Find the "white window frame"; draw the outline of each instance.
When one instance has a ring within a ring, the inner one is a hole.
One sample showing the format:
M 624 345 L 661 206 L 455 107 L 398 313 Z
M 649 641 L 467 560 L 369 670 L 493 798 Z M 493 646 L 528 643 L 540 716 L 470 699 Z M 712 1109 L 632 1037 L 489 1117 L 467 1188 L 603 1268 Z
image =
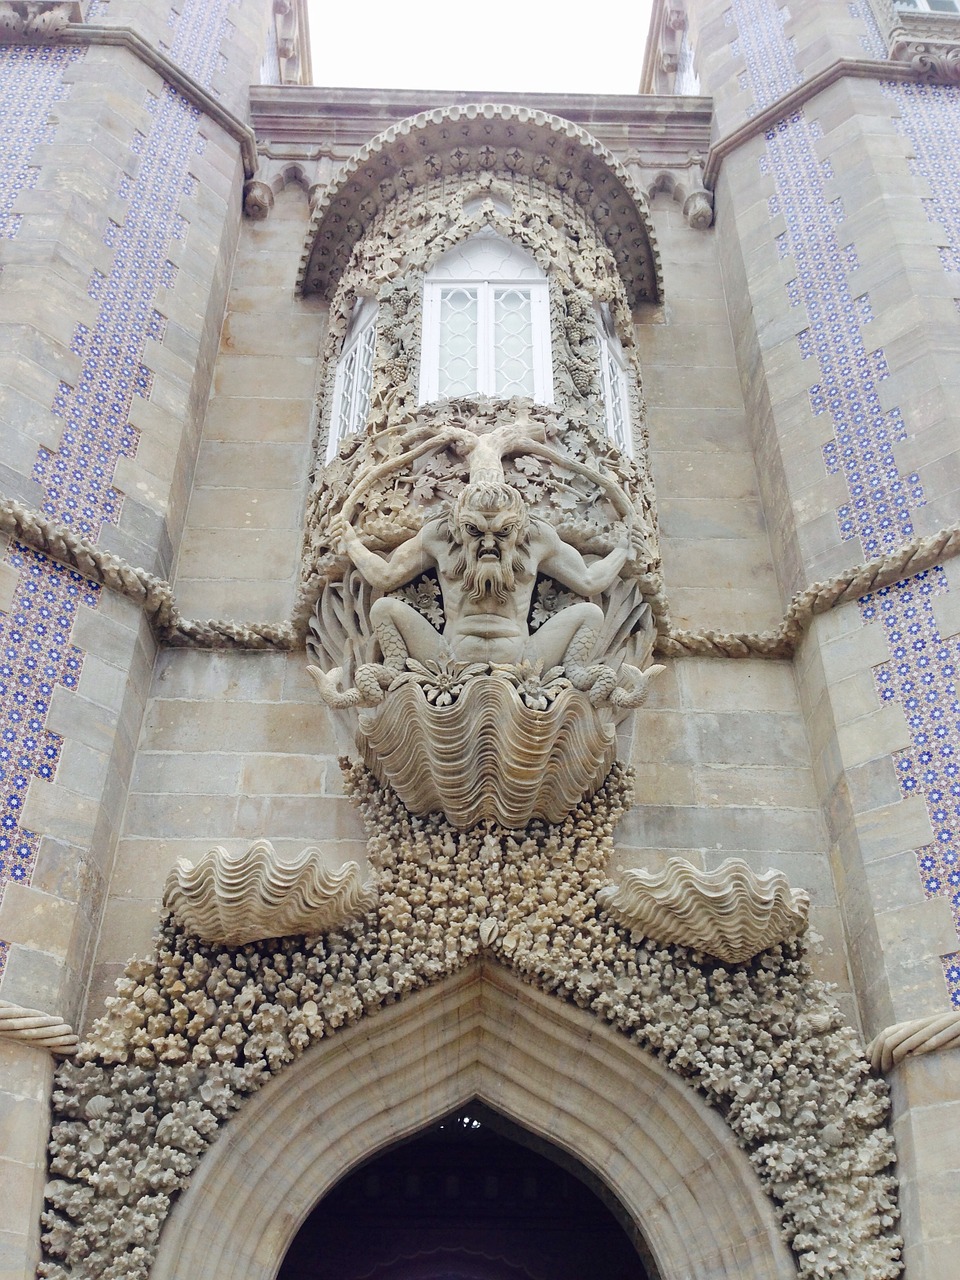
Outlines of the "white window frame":
M 595 304 L 596 333 L 604 411 L 604 423 L 607 436 L 625 455 L 632 457 L 634 453 L 629 376 L 626 357 L 619 339 L 616 334 L 610 310 L 606 304 Z M 622 428 L 618 430 L 618 418 Z
M 929 0 L 894 0 L 894 8 L 904 12 L 919 12 L 945 16 L 960 16 L 960 0 L 940 0 L 951 5 L 950 9 L 939 7 L 933 7 Z
M 334 458 L 343 439 L 363 428 L 369 412 L 376 341 L 377 303 L 374 298 L 357 298 L 337 364 L 331 408 L 326 455 L 327 464 Z
M 552 404 L 553 394 L 550 329 L 549 284 L 532 259 L 526 273 L 461 270 L 431 278 L 443 262 L 442 257 L 424 281 L 419 401 L 422 405 L 440 398 L 441 303 L 444 290 L 471 292 L 477 301 L 477 388 L 456 394 L 497 396 L 496 367 L 495 298 L 500 289 L 516 290 L 526 295 L 530 305 L 531 353 L 534 402 Z M 468 257 L 471 241 L 494 239 L 508 246 L 513 253 L 528 255 L 493 232 L 482 232 L 451 253 L 466 249 Z

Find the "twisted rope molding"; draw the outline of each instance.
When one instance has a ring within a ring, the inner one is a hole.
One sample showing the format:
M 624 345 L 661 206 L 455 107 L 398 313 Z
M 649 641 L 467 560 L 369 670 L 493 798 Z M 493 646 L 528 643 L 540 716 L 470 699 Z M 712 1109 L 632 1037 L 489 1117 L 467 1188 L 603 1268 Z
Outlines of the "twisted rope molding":
M 305 628 L 290 621 L 278 623 L 242 623 L 227 619 L 192 620 L 182 617 L 169 583 L 101 548 L 62 525 L 10 499 L 0 498 L 0 531 L 140 605 L 161 641 L 172 646 L 193 648 L 289 651 L 303 647 Z M 826 582 L 815 583 L 794 596 L 779 626 L 763 632 L 689 631 L 670 625 L 666 598 L 660 588 L 650 602 L 659 626 L 655 652 L 660 657 L 791 658 L 805 629 L 814 617 L 960 555 L 960 522 L 925 537 L 914 538 L 895 551 L 852 568 Z
M 875 1073 L 887 1074 L 909 1055 L 923 1054 L 960 1047 L 960 1011 L 953 1010 L 947 1013 L 893 1024 L 882 1031 L 867 1046 L 866 1052 Z
M 23 1042 L 34 1048 L 43 1049 L 61 1056 L 71 1056 L 77 1052 L 78 1038 L 72 1028 L 59 1017 L 37 1010 L 24 1008 L 8 1001 L 0 1000 L 0 1038 Z

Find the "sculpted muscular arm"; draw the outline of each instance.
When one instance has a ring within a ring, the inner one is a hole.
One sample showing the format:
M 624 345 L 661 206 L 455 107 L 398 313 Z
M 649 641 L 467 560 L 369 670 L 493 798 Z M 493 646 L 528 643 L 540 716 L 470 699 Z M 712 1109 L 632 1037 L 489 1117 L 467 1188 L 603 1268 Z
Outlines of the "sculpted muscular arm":
M 539 521 L 538 531 L 547 544 L 547 550 L 539 565 L 540 571 L 554 578 L 564 586 L 580 595 L 590 597 L 608 588 L 615 581 L 628 556 L 628 548 L 619 546 L 600 559 L 588 565 L 581 554 L 574 548 L 563 541 L 552 527 Z
M 410 582 L 436 562 L 434 553 L 429 549 L 431 525 L 427 526 L 386 556 L 373 551 L 365 545 L 353 527 L 349 523 L 339 522 L 330 529 L 334 539 L 339 535 L 345 552 L 366 581 L 377 590 L 384 592 L 391 591 Z

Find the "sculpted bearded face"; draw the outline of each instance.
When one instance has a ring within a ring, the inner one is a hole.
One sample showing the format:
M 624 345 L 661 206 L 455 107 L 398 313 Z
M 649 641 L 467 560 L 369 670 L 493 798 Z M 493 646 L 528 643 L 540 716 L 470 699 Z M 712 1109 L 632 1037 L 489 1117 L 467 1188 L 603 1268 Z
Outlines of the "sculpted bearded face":
M 480 603 L 489 595 L 498 603 L 504 603 L 514 588 L 517 573 L 523 566 L 523 551 L 528 543 L 529 518 L 521 496 L 518 491 L 505 484 L 481 482 L 467 485 L 458 497 L 451 514 L 450 525 L 453 539 L 460 551 L 453 572 L 462 579 L 468 599 Z

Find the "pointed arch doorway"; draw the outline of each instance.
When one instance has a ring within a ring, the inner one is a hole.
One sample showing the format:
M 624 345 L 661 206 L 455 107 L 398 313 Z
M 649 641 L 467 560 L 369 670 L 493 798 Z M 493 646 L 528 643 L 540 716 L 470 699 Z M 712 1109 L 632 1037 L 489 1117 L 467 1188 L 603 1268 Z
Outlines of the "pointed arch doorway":
M 294 1240 L 279 1270 L 278 1280 L 576 1280 L 601 1275 L 606 1280 L 661 1280 L 649 1253 L 624 1209 L 599 1180 L 568 1155 L 475 1100 L 417 1136 L 376 1156 L 342 1179 L 309 1215 Z
M 648 1245 L 661 1280 L 796 1280 L 796 1265 L 778 1230 L 774 1208 L 729 1128 L 692 1088 L 624 1037 L 584 1011 L 529 986 L 496 963 L 479 962 L 316 1045 L 248 1100 L 208 1150 L 162 1231 L 150 1280 L 273 1280 L 301 1226 L 315 1206 L 347 1173 L 476 1099 L 574 1158 L 615 1196 Z

